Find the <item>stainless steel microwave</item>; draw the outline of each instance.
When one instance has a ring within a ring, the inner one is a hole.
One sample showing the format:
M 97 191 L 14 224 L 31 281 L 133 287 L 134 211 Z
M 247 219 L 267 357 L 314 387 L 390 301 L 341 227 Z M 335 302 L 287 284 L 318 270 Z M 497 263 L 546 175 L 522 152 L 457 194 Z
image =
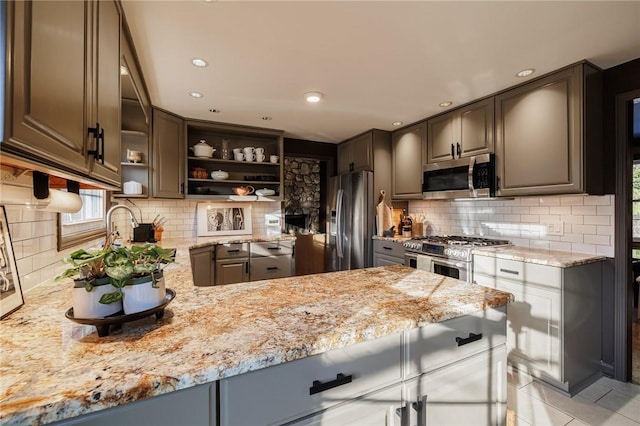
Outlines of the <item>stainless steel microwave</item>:
M 495 197 L 496 187 L 495 158 L 494 154 L 483 154 L 476 156 L 425 165 L 423 169 L 423 182 L 422 187 L 423 199 L 444 199 L 467 198 L 486 198 Z

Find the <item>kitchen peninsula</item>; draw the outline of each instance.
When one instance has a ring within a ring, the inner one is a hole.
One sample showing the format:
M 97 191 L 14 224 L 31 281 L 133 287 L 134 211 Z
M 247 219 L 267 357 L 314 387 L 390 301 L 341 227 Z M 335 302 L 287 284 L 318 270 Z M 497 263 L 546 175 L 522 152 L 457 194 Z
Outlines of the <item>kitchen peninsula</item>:
M 379 368 L 367 378 L 354 373 L 353 382 L 314 396 L 326 396 L 319 410 L 341 401 L 328 402 L 331 391 L 342 392 L 342 401 L 358 397 L 340 389 L 361 388 L 389 391 L 393 383 L 417 387 L 421 372 L 442 367 L 452 358 L 451 352 L 456 350 L 468 360 L 495 349 L 494 361 L 504 360 L 496 371 L 484 365 L 497 381 L 506 380 L 504 365 L 505 306 L 512 296 L 508 293 L 401 266 L 375 268 L 211 287 L 193 287 L 187 246 L 178 246 L 175 263 L 165 269 L 166 286 L 176 291 L 176 299 L 167 307 L 164 317 L 156 322 L 154 317 L 123 325 L 121 332 L 100 338 L 93 327 L 74 324 L 63 317 L 71 302 L 71 285 L 67 283 L 46 283 L 28 293 L 25 306 L 0 323 L 0 344 L 4 352 L 0 369 L 0 424 L 38 424 L 70 420 L 74 417 L 96 412 L 104 417 L 114 410 L 98 411 L 165 394 L 179 394 L 178 390 L 210 386 L 210 407 L 203 407 L 205 414 L 218 412 L 220 424 L 233 424 L 233 406 L 252 407 L 229 399 L 245 385 L 235 380 L 276 371 L 285 382 L 287 376 L 280 370 L 316 360 L 326 363 L 328 354 L 363 354 L 355 365 L 376 364 L 390 359 L 399 365 L 406 362 L 403 368 Z M 465 324 L 477 324 L 487 338 L 483 339 L 476 328 L 457 327 L 459 320 L 468 320 Z M 300 394 L 324 383 L 309 382 Z M 209 424 L 216 424 L 216 414 L 211 414 Z M 443 346 L 428 349 L 425 342 Z M 321 373 L 319 369 L 309 368 L 309 374 Z M 399 345 L 405 345 L 404 358 Z M 461 339 L 457 344 L 452 332 Z M 498 409 L 494 416 L 505 414 Z

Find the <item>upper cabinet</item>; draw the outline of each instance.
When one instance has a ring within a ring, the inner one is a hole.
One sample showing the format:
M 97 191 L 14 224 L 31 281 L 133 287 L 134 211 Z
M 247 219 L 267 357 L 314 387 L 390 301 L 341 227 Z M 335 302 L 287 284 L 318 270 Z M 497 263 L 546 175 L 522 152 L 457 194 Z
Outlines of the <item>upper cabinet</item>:
M 422 199 L 422 172 L 423 160 L 427 158 L 427 145 L 426 141 L 427 127 L 426 122 L 422 122 L 415 125 L 393 132 L 392 137 L 392 189 L 391 198 L 396 199 Z
M 432 163 L 493 152 L 494 148 L 493 130 L 494 126 L 494 98 L 490 97 L 428 120 L 427 125 L 428 154 L 427 162 Z
M 279 201 L 283 199 L 283 132 L 278 130 L 193 120 L 186 120 L 186 146 L 182 149 L 187 156 L 187 190 L 186 195 L 190 198 L 221 200 L 236 196 L 234 188 L 242 186 L 251 186 L 256 190 L 261 189 L 272 190 L 274 194 L 260 197 L 258 199 Z M 204 145 L 196 149 L 195 145 L 202 141 L 212 149 L 213 153 L 201 151 Z M 256 201 L 256 195 L 237 198 L 239 200 Z M 212 172 L 225 172 L 216 174 L 212 176 Z
M 346 141 L 338 145 L 338 174 L 341 174 L 355 171 L 366 170 L 373 171 L 373 131 L 369 131 Z
M 499 195 L 504 196 L 579 193 L 585 192 L 595 194 L 602 192 L 602 147 L 601 122 L 601 73 L 589 64 L 583 63 L 568 68 L 497 95 L 495 99 L 496 111 L 496 161 Z
M 391 185 L 391 133 L 387 131 L 377 129 L 373 129 L 345 141 L 338 145 L 337 159 L 338 167 L 337 173 L 341 174 L 366 170 L 375 172 L 373 176 L 374 182 L 375 199 L 377 200 L 379 192 L 383 190 L 390 195 Z
M 182 118 L 161 110 L 153 109 L 153 161 L 152 165 L 153 187 L 153 196 L 157 198 L 184 198 L 185 192 L 185 124 Z
M 7 54 L 8 62 L 6 120 L 1 150 L 58 169 L 85 176 L 113 187 L 120 187 L 120 36 L 121 14 L 119 3 L 111 1 L 49 2 L 7 2 Z

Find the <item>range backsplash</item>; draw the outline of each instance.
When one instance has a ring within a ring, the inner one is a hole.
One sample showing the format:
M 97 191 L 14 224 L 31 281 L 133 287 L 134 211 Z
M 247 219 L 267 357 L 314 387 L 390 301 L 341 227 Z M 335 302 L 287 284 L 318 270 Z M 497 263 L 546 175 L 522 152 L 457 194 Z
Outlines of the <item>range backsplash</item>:
M 428 235 L 451 234 L 477 235 L 508 239 L 516 246 L 531 247 L 594 254 L 599 254 L 610 257 L 614 257 L 614 195 L 603 196 L 547 196 L 518 198 L 507 200 L 435 201 L 409 201 L 409 213 L 424 215 L 427 225 L 425 231 Z M 564 234 L 560 236 L 547 235 L 546 228 L 543 224 L 559 220 L 563 222 Z

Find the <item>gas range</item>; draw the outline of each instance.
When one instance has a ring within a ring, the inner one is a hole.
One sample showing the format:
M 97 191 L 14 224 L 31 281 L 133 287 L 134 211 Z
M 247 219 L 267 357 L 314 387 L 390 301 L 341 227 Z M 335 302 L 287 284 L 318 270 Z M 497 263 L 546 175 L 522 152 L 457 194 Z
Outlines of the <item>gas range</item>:
M 403 245 L 406 251 L 421 254 L 462 261 L 471 262 L 472 258 L 472 250 L 477 247 L 500 246 L 512 244 L 507 240 L 493 239 L 481 237 L 462 236 L 454 235 L 444 235 L 442 236 L 436 236 L 418 237 L 404 242 Z

